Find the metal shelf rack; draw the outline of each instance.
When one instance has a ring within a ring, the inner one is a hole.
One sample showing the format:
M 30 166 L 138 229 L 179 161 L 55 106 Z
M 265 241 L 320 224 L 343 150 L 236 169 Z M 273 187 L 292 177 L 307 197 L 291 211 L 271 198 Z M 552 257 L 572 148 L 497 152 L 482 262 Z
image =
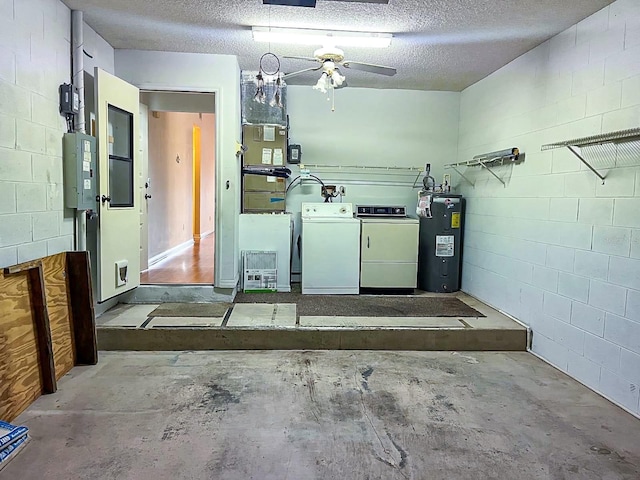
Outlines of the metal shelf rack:
M 485 169 L 505 186 L 507 184 L 490 168 L 494 166 L 502 165 L 506 162 L 512 163 L 518 160 L 521 154 L 517 147 L 505 150 L 476 156 L 471 160 L 448 164 L 443 165 L 445 169 L 452 169 L 457 173 L 473 187 L 476 185 L 464 175 L 457 167 L 469 167 L 480 166 Z
M 618 144 L 622 143 L 633 142 L 640 140 L 640 127 L 631 129 L 623 130 L 569 140 L 548 144 L 542 145 L 541 150 L 543 151 L 565 147 L 593 172 L 596 176 L 602 180 L 602 184 L 604 184 L 606 175 L 599 172 L 591 165 L 577 149 L 582 147 L 586 147 L 608 145 L 615 147 L 613 151 L 614 155 Z M 640 143 L 637 150 L 640 152 Z
M 358 171 L 363 171 L 370 174 L 391 175 L 398 175 L 403 176 L 410 175 L 417 172 L 421 173 L 425 170 L 420 167 L 404 167 L 382 166 L 352 165 L 336 165 L 314 164 L 310 164 L 304 163 L 304 168 L 311 169 L 317 169 L 334 172 L 341 171 L 347 171 L 351 170 Z
M 366 174 L 374 177 L 381 176 L 380 180 L 368 180 L 364 181 L 341 178 L 340 182 L 350 184 L 375 185 L 395 185 L 400 186 L 409 185 L 411 181 L 410 178 L 414 178 L 413 185 L 425 170 L 421 167 L 372 166 L 364 165 L 341 165 L 319 164 L 312 164 L 304 163 L 304 168 L 316 172 L 316 174 L 326 173 L 333 174 L 340 173 L 346 175 Z

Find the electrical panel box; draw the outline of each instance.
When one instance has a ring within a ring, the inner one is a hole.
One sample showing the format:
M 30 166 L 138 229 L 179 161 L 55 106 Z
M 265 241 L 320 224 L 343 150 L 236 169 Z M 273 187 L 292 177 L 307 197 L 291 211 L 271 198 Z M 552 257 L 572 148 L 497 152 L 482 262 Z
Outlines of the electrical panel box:
M 70 84 L 62 84 L 59 88 L 59 104 L 60 113 L 68 115 L 73 114 L 77 114 L 79 111 L 79 92 L 78 88 Z
M 78 133 L 65 133 L 63 140 L 64 186 L 65 207 L 81 210 L 94 210 L 96 205 L 97 185 L 97 173 L 96 140 L 94 136 Z

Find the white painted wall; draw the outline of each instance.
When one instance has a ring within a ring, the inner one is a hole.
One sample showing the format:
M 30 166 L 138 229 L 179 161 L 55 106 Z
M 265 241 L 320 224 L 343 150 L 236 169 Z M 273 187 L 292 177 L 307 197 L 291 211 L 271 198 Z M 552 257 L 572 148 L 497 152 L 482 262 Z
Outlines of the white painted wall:
M 640 1 L 619 0 L 519 58 L 462 93 L 459 150 L 459 160 L 469 159 L 474 155 L 518 145 L 527 154 L 524 164 L 498 169 L 498 173 L 508 180 L 505 188 L 487 172 L 468 171 L 475 179 L 475 189 L 460 180 L 461 191 L 468 198 L 462 289 L 524 321 L 533 328 L 533 351 L 574 377 L 633 412 L 640 414 L 640 165 L 637 154 L 609 172 L 604 185 L 566 150 L 541 152 L 541 144 L 640 126 Z M 604 158 L 596 162 L 603 170 L 608 161 Z
M 70 82 L 70 10 L 58 0 L 40 0 L 36 1 L 6 0 L 0 3 L 0 267 L 22 262 L 72 249 L 73 245 L 73 212 L 64 209 L 62 183 L 62 136 L 66 129 L 65 122 L 58 112 L 58 85 Z
M 431 163 L 433 175 L 441 182 L 444 163 L 452 161 L 457 157 L 457 149 L 460 93 L 451 92 L 436 92 L 350 88 L 336 91 L 335 112 L 331 112 L 331 102 L 327 102 L 326 96 L 308 86 L 288 86 L 288 112 L 290 119 L 290 143 L 301 144 L 303 164 L 332 165 L 368 167 L 409 167 L 424 168 L 425 163 Z M 375 203 L 405 205 L 414 213 L 418 189 L 412 188 L 417 174 L 393 170 L 385 171 L 377 168 L 343 169 L 309 167 L 311 172 L 320 177 L 326 184 L 345 185 L 347 194 L 342 201 L 357 204 L 370 204 Z M 286 198 L 286 209 L 294 214 L 295 238 L 300 234 L 300 214 L 302 202 L 322 202 L 320 184 L 305 182 L 303 186 L 292 188 Z M 293 273 L 300 273 L 298 253 L 294 247 Z M 298 166 L 291 166 L 293 180 L 299 173 Z
M 84 39 L 84 71 L 89 73 L 93 76 L 95 67 L 99 67 L 109 73 L 114 74 L 115 68 L 114 62 L 115 60 L 113 47 L 89 26 L 85 22 L 83 35 Z
M 149 165 L 148 175 L 151 180 L 152 199 L 148 201 L 149 257 L 154 257 L 193 239 L 192 197 L 193 183 L 192 129 L 194 122 L 199 122 L 199 115 L 190 113 L 162 112 L 150 112 L 148 117 L 149 133 Z
M 240 116 L 240 70 L 235 56 L 127 50 L 115 50 L 115 68 L 117 76 L 143 89 L 156 90 L 191 90 L 216 92 L 216 207 L 219 212 L 216 234 L 215 286 L 222 288 L 235 288 L 239 280 L 238 223 L 240 208 L 240 167 L 236 154 L 236 143 L 241 141 Z
M 288 112 L 290 119 L 290 142 L 302 144 L 303 163 L 314 164 L 337 164 L 375 166 L 408 166 L 423 167 L 427 163 L 431 163 L 434 174 L 441 179 L 443 171 L 441 166 L 455 159 L 457 152 L 459 107 L 460 93 L 451 92 L 435 92 L 354 88 L 338 89 L 335 94 L 335 111 L 331 112 L 331 105 L 326 96 L 308 86 L 288 86 Z

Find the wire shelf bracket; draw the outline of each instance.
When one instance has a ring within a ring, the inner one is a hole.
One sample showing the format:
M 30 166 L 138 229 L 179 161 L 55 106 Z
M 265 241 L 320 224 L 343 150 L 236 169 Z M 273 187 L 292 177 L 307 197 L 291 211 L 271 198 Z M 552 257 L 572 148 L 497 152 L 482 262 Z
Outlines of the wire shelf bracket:
M 445 166 L 445 168 L 450 168 L 454 170 L 460 177 L 466 181 L 473 187 L 475 187 L 475 183 L 474 183 L 470 180 L 459 170 L 458 169 L 456 165 L 447 165 L 449 166 Z
M 604 186 L 606 176 L 597 171 L 584 157 L 578 149 L 582 147 L 586 147 L 600 145 L 611 145 L 615 147 L 617 144 L 640 140 L 640 127 L 631 129 L 616 131 L 603 134 L 569 140 L 548 144 L 542 145 L 541 150 L 543 151 L 561 148 L 566 148 L 574 155 L 598 177 Z

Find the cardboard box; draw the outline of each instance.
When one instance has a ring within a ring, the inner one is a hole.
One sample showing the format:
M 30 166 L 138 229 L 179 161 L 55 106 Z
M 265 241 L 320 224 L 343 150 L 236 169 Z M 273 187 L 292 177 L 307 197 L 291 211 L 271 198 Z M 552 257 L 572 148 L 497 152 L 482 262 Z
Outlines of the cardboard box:
M 267 191 L 284 192 L 286 187 L 285 179 L 281 178 L 256 175 L 245 175 L 243 177 L 243 185 L 244 191 L 258 191 L 263 192 Z
M 246 165 L 284 166 L 286 164 L 287 150 L 287 131 L 286 127 L 275 125 L 245 125 L 243 128 L 243 144 L 247 147 L 247 151 L 243 154 L 243 164 Z
M 285 210 L 285 203 L 284 192 L 253 192 L 245 191 L 243 194 L 243 212 L 281 212 Z

